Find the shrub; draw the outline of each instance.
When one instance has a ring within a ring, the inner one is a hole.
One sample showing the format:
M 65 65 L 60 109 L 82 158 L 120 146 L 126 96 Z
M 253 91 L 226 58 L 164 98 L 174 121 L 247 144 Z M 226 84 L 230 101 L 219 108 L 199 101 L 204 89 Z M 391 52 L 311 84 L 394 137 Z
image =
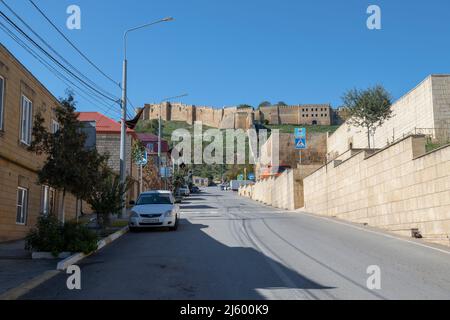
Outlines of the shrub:
M 32 229 L 26 238 L 26 244 L 25 248 L 28 250 L 33 250 L 37 251 L 50 252 L 55 256 L 64 251 L 64 239 L 62 233 L 62 225 L 56 217 L 52 216 L 40 216 L 37 223 L 37 227 L 34 229 Z
M 89 253 L 97 249 L 98 237 L 96 233 L 90 230 L 86 226 L 76 223 L 67 223 L 62 225 L 56 217 L 52 216 L 40 216 L 36 228 L 31 230 L 29 234 L 27 235 L 25 249 L 29 250 L 45 252 L 51 252 L 53 256 L 57 257 L 62 252 L 78 252 Z
M 64 250 L 70 252 L 82 252 L 86 254 L 96 250 L 97 248 L 98 237 L 96 233 L 90 230 L 86 226 L 76 223 L 66 223 L 63 228 Z

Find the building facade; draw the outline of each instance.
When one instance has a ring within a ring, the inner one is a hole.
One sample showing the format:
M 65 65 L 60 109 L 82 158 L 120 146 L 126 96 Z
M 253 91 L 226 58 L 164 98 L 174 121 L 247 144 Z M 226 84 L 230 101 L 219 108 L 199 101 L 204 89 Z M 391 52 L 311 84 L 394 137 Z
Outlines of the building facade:
M 99 154 L 108 155 L 108 165 L 116 174 L 120 174 L 120 139 L 121 127 L 120 123 L 98 112 L 80 112 L 78 119 L 82 122 L 95 123 L 96 133 L 96 138 L 95 145 Z M 131 179 L 131 185 L 128 194 L 128 199 L 136 199 L 139 191 L 138 178 L 139 178 L 137 166 L 132 158 L 132 149 L 134 144 L 137 139 L 136 133 L 132 129 L 127 129 L 126 140 L 126 176 Z
M 54 107 L 60 103 L 3 45 L 0 45 L 0 241 L 6 241 L 24 238 L 31 228 L 35 226 L 38 217 L 42 214 L 58 214 L 62 198 L 62 193 L 47 186 L 39 185 L 37 173 L 44 163 L 45 156 L 38 156 L 33 152 L 27 151 L 31 142 L 34 117 L 39 111 L 44 119 L 48 130 L 56 130 L 58 126 L 54 113 Z M 67 195 L 65 201 L 65 219 L 67 220 L 75 218 L 79 207 L 78 202 L 72 195 Z
M 137 133 L 136 135 L 138 140 L 143 144 L 147 151 L 148 158 L 152 159 L 153 164 L 156 165 L 158 164 L 158 136 L 152 134 L 144 133 Z M 169 150 L 169 145 L 167 141 L 161 138 L 161 163 L 162 167 L 171 165 L 171 156 Z

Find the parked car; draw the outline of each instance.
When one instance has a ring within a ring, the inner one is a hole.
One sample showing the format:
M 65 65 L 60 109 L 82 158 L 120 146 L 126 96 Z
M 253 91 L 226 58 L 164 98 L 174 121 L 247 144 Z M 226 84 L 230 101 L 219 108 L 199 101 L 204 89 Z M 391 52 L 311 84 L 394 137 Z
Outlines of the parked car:
M 129 203 L 133 206 L 129 219 L 129 225 L 130 231 L 134 231 L 138 229 L 158 227 L 167 227 L 171 230 L 175 231 L 178 227 L 179 217 L 179 205 L 175 204 L 175 199 L 170 191 L 164 191 L 158 190 L 156 191 L 151 191 L 142 193 L 136 202 L 132 201 Z
M 198 186 L 194 186 L 191 188 L 191 192 L 195 194 L 200 193 L 201 190 L 200 189 Z
M 181 193 L 179 189 L 174 193 L 175 203 L 181 203 L 184 197 L 182 193 Z
M 180 193 L 184 196 L 186 197 L 190 195 L 190 191 L 188 187 L 189 186 L 183 186 L 179 188 Z

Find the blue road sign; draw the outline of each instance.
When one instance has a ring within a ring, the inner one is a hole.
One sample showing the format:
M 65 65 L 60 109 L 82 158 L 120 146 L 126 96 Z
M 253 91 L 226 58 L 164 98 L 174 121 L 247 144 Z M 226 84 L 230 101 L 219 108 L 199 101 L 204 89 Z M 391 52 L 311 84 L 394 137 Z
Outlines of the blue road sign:
M 142 159 L 138 160 L 137 163 L 139 165 L 143 166 L 147 165 L 148 161 L 148 159 L 147 150 L 144 150 Z
M 305 138 L 306 140 L 306 128 L 295 128 L 295 138 Z
M 298 150 L 303 150 L 307 149 L 306 140 L 306 138 L 296 138 L 295 141 L 295 148 Z
M 306 128 L 295 128 L 295 134 L 294 132 L 295 138 L 295 148 L 298 150 L 303 150 L 307 149 L 306 136 Z
M 255 175 L 253 173 L 249 173 L 251 174 L 248 174 L 248 179 L 251 180 L 255 180 Z

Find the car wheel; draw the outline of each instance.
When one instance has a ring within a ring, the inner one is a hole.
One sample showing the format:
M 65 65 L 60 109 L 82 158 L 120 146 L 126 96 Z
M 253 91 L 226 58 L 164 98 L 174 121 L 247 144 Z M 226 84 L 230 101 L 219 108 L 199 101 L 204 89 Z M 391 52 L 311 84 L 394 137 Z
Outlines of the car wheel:
M 178 222 L 179 224 L 178 219 L 176 219 L 174 226 L 169 228 L 170 231 L 176 231 L 178 228 Z

